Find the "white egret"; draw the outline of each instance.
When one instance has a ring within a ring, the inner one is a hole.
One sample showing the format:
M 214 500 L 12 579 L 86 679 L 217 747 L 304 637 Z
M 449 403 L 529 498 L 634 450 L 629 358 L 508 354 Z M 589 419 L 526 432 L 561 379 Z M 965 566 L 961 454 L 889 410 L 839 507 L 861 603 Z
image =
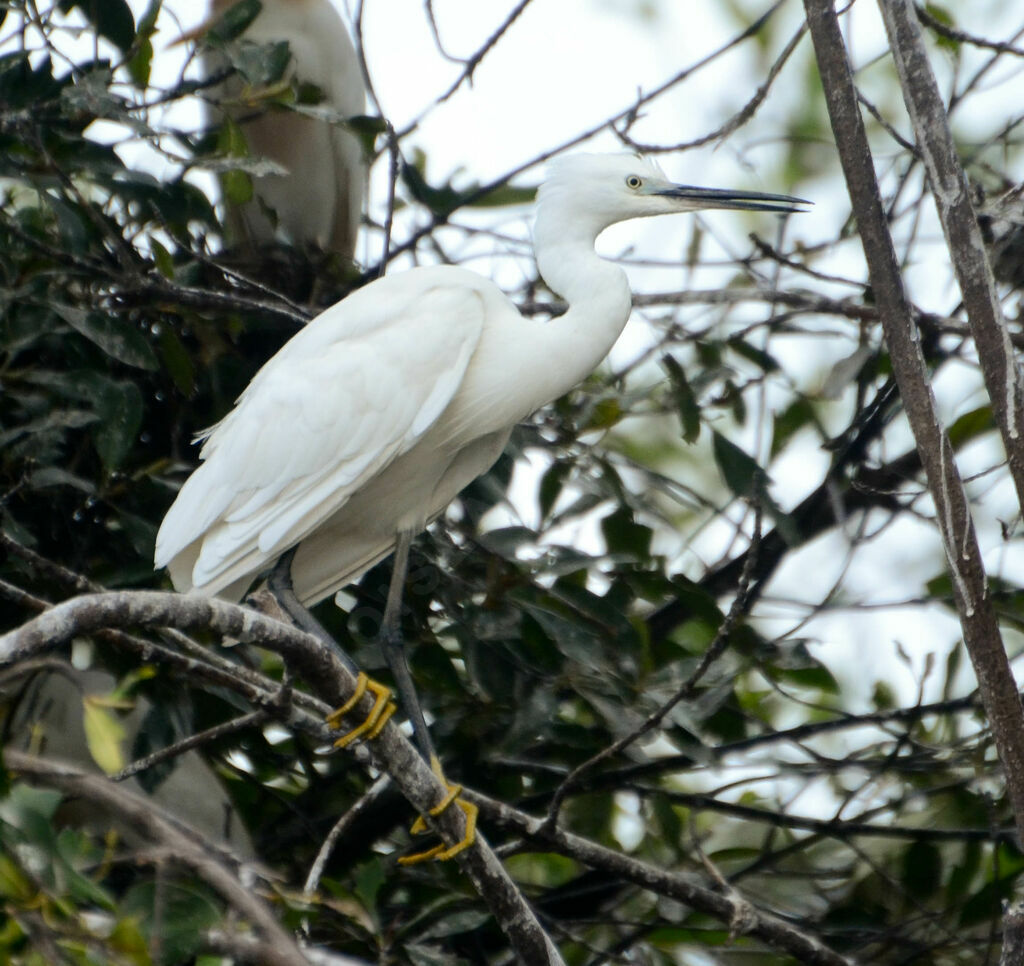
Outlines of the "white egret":
M 228 205 L 228 225 L 231 241 L 258 246 L 280 239 L 299 245 L 314 243 L 321 248 L 352 258 L 361 215 L 367 171 L 359 139 L 337 124 L 279 107 L 262 108 L 258 91 L 247 91 L 237 76 L 214 91 L 214 96 L 223 102 L 222 109 L 241 124 L 251 156 L 272 160 L 288 173 L 254 177 L 253 199 L 242 205 Z M 288 75 L 303 84 L 315 85 L 323 95 L 322 105 L 347 118 L 365 112 L 365 89 L 359 61 L 346 27 L 329 0 L 262 0 L 262 10 L 241 36 L 243 40 L 259 44 L 287 41 L 292 58 Z M 212 0 L 212 18 L 185 38 L 198 36 L 238 0 Z M 200 61 L 203 75 L 214 76 L 225 68 L 224 57 L 208 52 Z
M 238 599 L 277 558 L 294 550 L 289 566 L 295 593 L 304 604 L 314 604 L 342 588 L 395 550 L 395 566 L 382 627 L 381 642 L 425 757 L 433 756 L 399 639 L 400 598 L 411 538 L 436 518 L 468 483 L 487 470 L 501 453 L 515 424 L 581 382 L 604 358 L 625 326 L 632 303 L 626 272 L 595 253 L 596 237 L 608 226 L 626 219 L 711 208 L 796 212 L 805 202 L 788 196 L 700 188 L 670 183 L 655 164 L 632 155 L 574 155 L 554 161 L 538 196 L 533 242 L 540 275 L 568 304 L 567 312 L 547 322 L 524 316 L 492 281 L 454 266 L 419 267 L 371 282 L 317 316 L 265 364 L 239 399 L 235 409 L 202 436 L 201 465 L 184 484 L 162 524 L 156 542 L 156 566 L 167 566 L 177 590 Z M 351 734 L 373 734 L 373 719 Z

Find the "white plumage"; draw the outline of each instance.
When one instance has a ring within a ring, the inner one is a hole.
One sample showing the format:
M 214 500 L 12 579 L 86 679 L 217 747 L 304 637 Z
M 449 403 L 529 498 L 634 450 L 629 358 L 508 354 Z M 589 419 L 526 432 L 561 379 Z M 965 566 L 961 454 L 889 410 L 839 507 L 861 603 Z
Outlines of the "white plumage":
M 258 373 L 229 414 L 206 434 L 199 467 L 182 488 L 157 535 L 156 566 L 167 566 L 178 590 L 240 598 L 256 576 L 289 548 L 299 545 L 291 568 L 295 592 L 308 605 L 335 592 L 392 551 L 398 534 L 417 532 L 435 518 L 462 489 L 497 460 L 515 423 L 576 385 L 601 362 L 626 323 L 632 300 L 624 271 L 594 253 L 594 240 L 607 226 L 628 218 L 713 207 L 795 211 L 798 199 L 750 192 L 725 192 L 670 184 L 655 165 L 631 155 L 579 155 L 554 162 L 539 194 L 534 244 L 541 275 L 571 306 L 564 315 L 546 322 L 524 317 L 493 283 L 465 269 L 445 266 L 417 268 L 372 282 L 319 315 L 297 334 Z
M 299 245 L 310 243 L 352 257 L 361 215 L 367 171 L 358 139 L 341 126 L 281 108 L 258 112 L 244 103 L 242 82 L 235 77 L 214 94 L 218 99 L 243 100 L 228 108 L 228 112 L 241 121 L 250 153 L 255 157 L 269 159 L 284 168 L 287 174 L 268 174 L 254 179 L 254 199 L 240 206 L 229 206 L 228 225 L 232 241 L 261 245 L 280 239 Z M 365 88 L 358 58 L 345 25 L 329 0 L 263 0 L 261 11 L 242 36 L 245 41 L 261 44 L 287 40 L 292 57 L 288 75 L 320 89 L 324 105 L 347 118 L 365 112 Z M 224 58 L 211 52 L 201 59 L 201 71 L 210 77 L 224 68 Z M 213 0 L 213 15 L 221 14 L 238 0 Z

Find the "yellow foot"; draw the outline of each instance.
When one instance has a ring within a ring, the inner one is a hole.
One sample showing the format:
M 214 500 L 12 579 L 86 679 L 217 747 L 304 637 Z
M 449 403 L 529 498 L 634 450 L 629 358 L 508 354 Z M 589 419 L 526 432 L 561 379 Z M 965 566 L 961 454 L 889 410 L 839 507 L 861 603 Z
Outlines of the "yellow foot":
M 370 678 L 364 672 L 359 672 L 354 693 L 345 703 L 327 716 L 326 722 L 331 729 L 340 730 L 340 722 L 359 702 L 367 691 L 375 696 L 375 701 L 372 709 L 363 722 L 336 740 L 335 747 L 343 748 L 360 739 L 370 740 L 376 737 L 396 710 L 396 705 L 391 699 L 391 690 Z
M 399 858 L 398 863 L 404 866 L 412 865 L 431 860 L 448 861 L 475 842 L 478 809 L 476 805 L 458 797 L 463 790 L 461 785 L 449 783 L 444 776 L 440 763 L 436 757 L 431 760 L 431 769 L 449 791 L 442 801 L 428 811 L 431 817 L 439 816 L 454 803 L 463 812 L 465 819 L 465 830 L 463 838 L 453 846 L 447 847 L 443 842 L 423 852 Z M 424 817 L 419 815 L 410 830 L 411 834 L 422 834 L 429 830 Z

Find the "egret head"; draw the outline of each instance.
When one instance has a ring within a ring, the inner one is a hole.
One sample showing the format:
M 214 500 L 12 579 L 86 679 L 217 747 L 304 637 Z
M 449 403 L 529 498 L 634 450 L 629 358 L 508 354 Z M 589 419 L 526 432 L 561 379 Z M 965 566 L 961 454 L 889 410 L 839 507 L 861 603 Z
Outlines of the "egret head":
M 714 208 L 741 209 L 786 213 L 804 210 L 808 202 L 792 197 L 758 192 L 703 188 L 672 183 L 654 161 L 633 154 L 584 154 L 564 156 L 549 163 L 547 177 L 538 194 L 538 222 L 555 218 L 562 224 L 575 223 L 595 234 L 614 223 L 633 218 Z

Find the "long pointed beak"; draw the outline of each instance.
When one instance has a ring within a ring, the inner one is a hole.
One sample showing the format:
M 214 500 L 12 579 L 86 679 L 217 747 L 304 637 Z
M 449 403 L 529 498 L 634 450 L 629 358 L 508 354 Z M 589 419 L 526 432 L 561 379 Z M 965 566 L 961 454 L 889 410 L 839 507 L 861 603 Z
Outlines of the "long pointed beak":
M 667 188 L 656 190 L 652 193 L 681 200 L 694 210 L 703 209 L 736 209 L 779 212 L 780 213 L 804 211 L 812 202 L 797 197 L 750 191 L 704 188 L 686 185 L 673 185 Z

